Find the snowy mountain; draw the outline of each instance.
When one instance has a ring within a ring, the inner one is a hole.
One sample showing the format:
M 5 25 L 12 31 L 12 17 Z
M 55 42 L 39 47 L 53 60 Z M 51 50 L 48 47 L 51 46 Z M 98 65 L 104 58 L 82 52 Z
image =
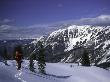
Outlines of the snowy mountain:
M 3 48 L 4 45 L 7 46 L 9 52 L 10 50 L 10 55 L 13 51 L 13 49 L 15 45 L 20 44 L 23 46 L 24 56 L 26 58 L 28 58 L 31 53 L 32 53 L 34 49 L 38 47 L 37 44 L 37 43 L 39 40 L 43 42 L 45 47 L 45 51 L 46 59 L 47 62 L 71 62 L 78 63 L 82 62 L 80 60 L 82 56 L 84 49 L 86 48 L 89 54 L 90 61 L 91 65 L 96 65 L 105 68 L 110 67 L 110 26 L 93 26 L 87 25 L 81 26 L 73 25 L 69 24 L 71 25 L 59 25 L 62 28 L 51 33 L 47 36 L 43 36 L 39 38 L 34 40 L 35 39 L 29 40 L 18 40 L 0 41 L 0 47 L 1 45 Z M 1 53 L 0 55 L 2 55 L 3 51 L 1 47 L 0 53 Z M 54 25 L 57 26 L 59 26 L 58 25 Z
M 16 67 L 16 62 L 11 60 L 12 61 L 8 61 L 9 66 L 5 66 L 1 61 L 0 64 L 0 82 L 109 82 L 110 80 L 110 71 L 97 67 L 93 66 L 89 67 L 77 66 L 76 64 L 72 64 L 68 63 L 69 64 L 63 63 L 45 63 L 47 64 L 46 69 L 46 75 L 41 74 L 38 72 L 37 63 L 36 61 L 35 63 L 36 65 L 35 69 L 36 67 L 35 71 L 37 72 L 31 72 L 29 69 L 29 61 L 25 60 L 24 61 L 22 65 L 22 69 L 21 70 L 17 70 Z
M 69 27 L 65 27 L 62 29 L 57 30 L 51 33 L 50 34 L 49 36 L 41 38 L 44 43 L 46 50 L 46 54 L 48 57 L 48 61 L 53 62 L 80 62 L 81 55 L 83 54 L 84 48 L 86 48 L 88 50 L 92 66 L 93 65 L 98 65 L 104 63 L 110 63 L 110 26 L 94 26 L 86 25 L 82 26 L 72 25 L 67 26 Z
M 8 66 L 6 65 L 1 61 L 0 62 L 0 82 L 45 82 L 109 82 L 110 80 L 110 55 L 110 26 L 91 26 L 87 25 L 83 26 L 70 25 L 66 27 L 55 31 L 51 33 L 51 34 L 47 36 L 43 36 L 38 39 L 34 40 L 14 40 L 4 41 L 0 41 L 0 47 L 7 46 L 7 49 L 12 49 L 15 45 L 20 44 L 22 45 L 24 54 L 27 54 L 23 56 L 27 57 L 25 58 L 27 59 L 29 56 L 33 51 L 34 50 L 36 50 L 38 41 L 42 41 L 45 49 L 46 61 L 46 74 L 40 74 L 38 70 L 38 68 L 37 61 L 34 61 L 35 65 L 35 73 L 30 71 L 29 68 L 29 62 L 28 60 L 23 60 L 21 70 L 18 71 L 16 67 L 16 62 L 13 60 L 8 60 Z M 90 67 L 80 66 L 80 60 L 85 49 L 88 51 L 91 65 Z M 2 60 L 2 57 L 0 57 L 0 60 Z M 1 56 L 2 52 L 0 55 Z M 103 68 L 98 68 L 101 67 Z M 101 69 L 104 68 L 106 69 Z M 104 70 L 107 69 L 109 70 Z

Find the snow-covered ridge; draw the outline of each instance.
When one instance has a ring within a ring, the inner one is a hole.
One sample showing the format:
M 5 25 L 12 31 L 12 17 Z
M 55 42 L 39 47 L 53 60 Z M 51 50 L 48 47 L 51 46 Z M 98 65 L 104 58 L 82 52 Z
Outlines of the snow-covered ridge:
M 104 29 L 104 27 L 98 26 L 93 26 L 87 25 L 81 26 L 73 25 L 71 26 L 70 26 L 64 29 L 60 29 L 55 31 L 50 34 L 48 38 L 50 37 L 54 37 L 61 33 L 65 34 L 63 33 L 65 32 L 63 31 L 68 30 L 68 36 L 69 38 L 69 33 L 72 32 L 74 32 L 75 28 L 76 29 L 80 32 L 78 33 L 90 30 L 93 31 L 91 30 L 97 29 L 99 31 L 103 29 Z M 108 28 L 107 26 L 106 28 Z
M 85 40 L 88 41 L 93 41 L 93 38 L 96 43 L 97 41 L 97 39 L 95 39 L 99 36 L 97 36 L 98 32 L 100 32 L 106 30 L 105 33 L 108 34 L 106 33 L 110 32 L 110 26 L 104 26 L 106 27 L 102 26 L 93 26 L 87 25 L 81 26 L 74 25 L 70 26 L 64 29 L 60 29 L 56 31 L 53 32 L 48 36 L 47 41 L 49 41 L 49 42 L 55 39 L 60 40 L 62 36 L 65 43 L 66 41 L 67 49 L 65 49 L 65 51 L 70 50 L 74 47 L 75 44 L 76 46 L 76 42 L 84 42 Z

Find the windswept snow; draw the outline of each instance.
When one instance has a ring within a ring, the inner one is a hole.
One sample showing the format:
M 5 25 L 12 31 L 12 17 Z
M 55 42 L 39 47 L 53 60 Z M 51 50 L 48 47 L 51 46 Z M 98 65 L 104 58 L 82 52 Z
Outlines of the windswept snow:
M 28 66 L 29 62 L 27 61 L 23 62 L 22 69 L 20 71 L 16 70 L 16 66 L 15 61 L 10 61 L 7 63 L 11 66 L 6 66 L 0 62 L 0 82 L 110 82 L 110 71 L 100 68 L 93 66 L 89 67 L 77 66 L 76 64 L 64 63 L 47 63 L 46 72 L 47 74 L 45 75 L 39 74 L 37 69 L 36 69 L 36 73 L 32 73 L 34 72 L 29 71 Z M 36 68 L 37 68 L 37 64 L 36 64 Z M 36 63 L 37 63 L 38 62 L 34 62 Z
M 16 75 L 17 71 L 17 70 L 12 67 L 3 65 L 0 64 L 0 82 L 21 82 L 19 79 L 14 77 Z

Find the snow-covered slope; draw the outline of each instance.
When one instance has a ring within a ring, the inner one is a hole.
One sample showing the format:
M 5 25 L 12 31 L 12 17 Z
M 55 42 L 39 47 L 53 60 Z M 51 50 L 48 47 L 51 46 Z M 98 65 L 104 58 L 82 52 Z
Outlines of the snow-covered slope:
M 34 73 L 30 71 L 29 70 L 28 65 L 28 61 L 24 61 L 22 65 L 22 70 L 18 71 L 15 66 L 16 66 L 16 65 L 15 61 L 8 61 L 8 64 L 11 66 L 7 66 L 3 65 L 0 61 L 0 82 L 110 82 L 110 71 L 108 71 L 104 69 L 92 66 L 93 67 L 88 67 L 78 66 L 75 64 L 71 64 L 67 63 L 69 64 L 61 63 L 47 63 L 46 70 L 47 75 L 42 75 L 37 72 L 37 70 L 36 68 L 36 73 Z M 37 64 L 36 67 L 37 68 Z

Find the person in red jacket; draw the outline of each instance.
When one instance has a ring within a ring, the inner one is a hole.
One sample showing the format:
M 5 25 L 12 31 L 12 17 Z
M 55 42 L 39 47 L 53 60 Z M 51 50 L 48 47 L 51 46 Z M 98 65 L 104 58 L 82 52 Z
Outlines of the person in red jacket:
M 15 59 L 17 63 L 17 67 L 19 68 L 16 69 L 20 70 L 21 69 L 22 57 L 22 53 L 21 53 L 18 51 L 16 51 L 15 54 Z

